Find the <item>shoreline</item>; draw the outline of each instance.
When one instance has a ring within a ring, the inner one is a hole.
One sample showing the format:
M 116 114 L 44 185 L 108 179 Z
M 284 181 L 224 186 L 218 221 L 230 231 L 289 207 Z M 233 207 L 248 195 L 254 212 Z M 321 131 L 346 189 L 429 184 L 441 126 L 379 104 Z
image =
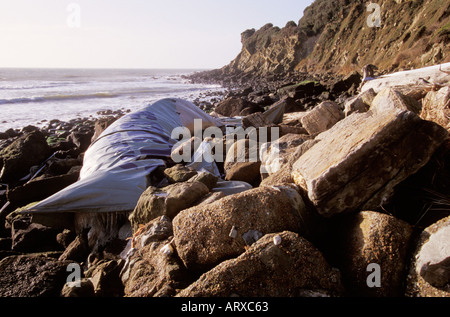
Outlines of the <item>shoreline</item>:
M 99 70 L 88 70 L 78 69 L 68 70 L 60 69 L 50 70 L 34 69 L 30 71 L 23 69 L 2 72 L 3 79 L 0 85 L 1 96 L 0 100 L 3 116 L 0 120 L 0 133 L 12 128 L 19 130 L 27 125 L 44 126 L 44 120 L 50 121 L 54 119 L 69 121 L 76 119 L 90 117 L 98 117 L 97 112 L 104 111 L 128 110 L 137 111 L 148 104 L 164 98 L 176 97 L 191 100 L 197 99 L 202 94 L 224 89 L 218 86 L 192 84 L 181 77 L 194 73 L 183 70 L 115 70 L 111 69 Z

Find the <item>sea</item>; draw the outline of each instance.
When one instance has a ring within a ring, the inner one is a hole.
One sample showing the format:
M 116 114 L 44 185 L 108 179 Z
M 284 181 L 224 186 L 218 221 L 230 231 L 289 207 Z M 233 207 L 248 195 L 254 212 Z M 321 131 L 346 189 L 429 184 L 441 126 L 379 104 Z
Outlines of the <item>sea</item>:
M 182 76 L 202 70 L 184 69 L 34 69 L 0 68 L 0 132 L 10 129 L 18 129 L 30 125 L 42 127 L 55 118 L 64 122 L 77 118 L 98 117 L 100 112 L 111 111 L 138 111 L 147 105 L 164 98 L 181 98 L 192 101 L 200 97 L 210 96 L 225 90 L 218 85 L 192 84 Z

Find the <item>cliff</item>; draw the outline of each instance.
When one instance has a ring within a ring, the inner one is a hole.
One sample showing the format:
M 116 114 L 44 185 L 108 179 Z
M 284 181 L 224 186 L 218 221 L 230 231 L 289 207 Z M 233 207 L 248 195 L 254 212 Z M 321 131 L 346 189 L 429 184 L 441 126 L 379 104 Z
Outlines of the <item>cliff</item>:
M 269 23 L 258 30 L 252 29 L 244 31 L 241 36 L 242 50 L 232 62 L 221 69 L 213 71 L 210 76 L 249 78 L 286 76 L 294 73 L 337 74 L 347 74 L 355 70 L 360 71 L 363 66 L 370 63 L 377 65 L 381 72 L 390 72 L 402 69 L 422 67 L 450 61 L 450 3 L 442 0 L 392 0 L 378 1 L 380 23 L 379 27 L 373 25 L 373 19 L 377 17 L 377 11 L 367 6 L 369 2 L 361 0 L 317 0 L 306 9 L 303 16 L 297 23 L 290 21 L 282 29 Z

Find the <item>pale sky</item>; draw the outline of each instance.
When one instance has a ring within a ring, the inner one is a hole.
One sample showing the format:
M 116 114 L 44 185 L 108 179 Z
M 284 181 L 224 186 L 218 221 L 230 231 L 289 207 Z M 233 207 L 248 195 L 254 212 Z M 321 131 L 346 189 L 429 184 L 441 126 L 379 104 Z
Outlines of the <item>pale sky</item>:
M 269 22 L 282 28 L 290 19 L 297 23 L 303 14 L 303 10 L 314 1 L 312 0 L 65 0 L 0 0 L 0 67 L 124 68 L 219 68 L 229 63 L 241 50 L 240 34 L 251 27 L 257 29 Z

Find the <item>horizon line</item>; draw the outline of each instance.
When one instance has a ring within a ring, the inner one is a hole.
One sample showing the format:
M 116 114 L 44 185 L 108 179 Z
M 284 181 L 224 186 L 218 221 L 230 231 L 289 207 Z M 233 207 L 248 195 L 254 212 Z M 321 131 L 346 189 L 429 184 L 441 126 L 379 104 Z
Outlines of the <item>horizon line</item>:
M 137 67 L 57 67 L 45 66 L 41 67 L 35 66 L 0 66 L 0 69 L 48 69 L 63 70 L 61 69 L 68 70 L 203 70 L 213 70 L 219 68 L 206 68 L 186 67 L 182 67 L 178 68 L 174 67 L 144 67 L 139 68 Z

